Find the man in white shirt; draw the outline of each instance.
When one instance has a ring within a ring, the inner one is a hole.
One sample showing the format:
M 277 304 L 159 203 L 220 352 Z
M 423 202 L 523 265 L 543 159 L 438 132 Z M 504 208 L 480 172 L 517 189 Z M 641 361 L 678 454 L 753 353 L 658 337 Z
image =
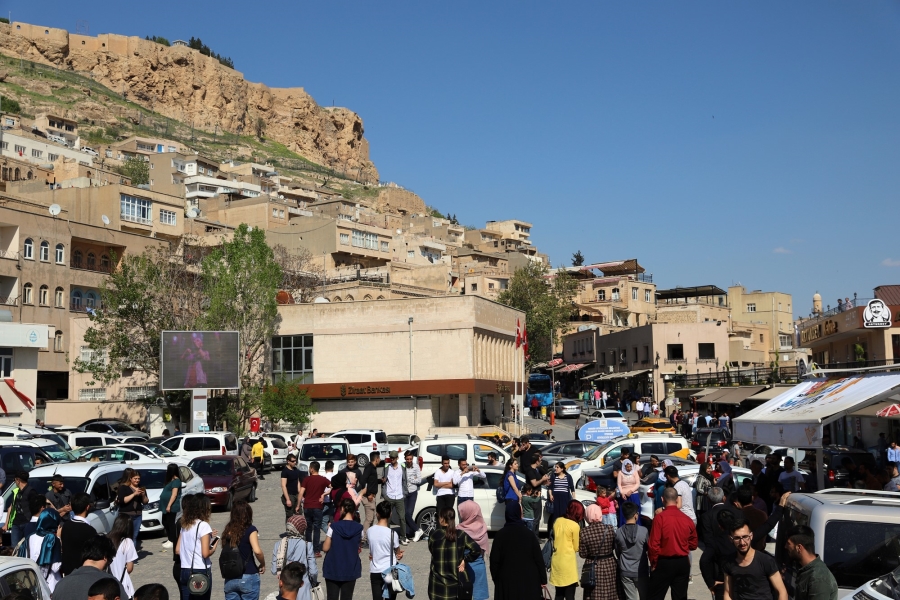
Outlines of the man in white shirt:
M 486 480 L 486 475 L 482 472 L 474 465 L 470 467 L 465 459 L 458 460 L 459 467 L 454 473 L 453 482 L 458 488 L 458 495 L 457 506 L 462 503 L 469 500 L 474 500 L 474 479 L 478 478 Z
M 608 396 L 607 392 L 605 390 L 601 392 L 602 409 L 606 409 Z
M 404 501 L 407 494 L 407 481 L 406 470 L 399 464 L 397 451 L 390 451 L 389 456 L 389 462 L 384 471 L 384 493 L 386 497 L 385 501 L 389 503 L 393 510 L 397 510 L 398 516 L 400 523 L 400 543 L 404 545 L 408 544 L 406 529 L 405 514 L 406 514 Z
M 685 481 L 679 477 L 677 468 L 674 466 L 667 466 L 664 471 L 668 484 L 676 490 L 679 496 L 677 504 L 678 508 L 696 524 L 697 520 L 694 510 L 693 493 L 692 487 Z
M 454 495 L 453 486 L 453 480 L 454 472 L 450 470 L 450 459 L 446 456 L 442 456 L 441 463 L 441 468 L 435 472 L 434 477 L 433 491 L 436 497 L 436 507 L 438 515 L 443 508 L 453 508 Z
M 404 551 L 399 549 L 400 544 L 394 532 L 389 525 L 392 512 L 392 507 L 389 501 L 385 500 L 376 506 L 377 524 L 369 528 L 368 535 L 370 562 L 370 580 L 373 597 L 382 598 L 384 581 L 381 574 L 403 558 Z M 391 590 L 388 596 L 389 600 L 396 600 L 397 594 Z
M 639 399 L 636 403 L 635 408 L 637 415 L 638 419 L 644 418 L 643 417 L 644 403 L 640 400 Z
M 786 492 L 795 492 L 802 491 L 805 487 L 805 478 L 801 473 L 795 470 L 795 462 L 793 458 L 788 456 L 784 462 L 784 471 L 779 474 L 778 481 Z
M 417 499 L 419 487 L 422 483 L 421 472 L 420 468 L 412 451 L 408 450 L 404 453 L 407 487 L 407 495 L 405 500 L 406 514 L 407 535 L 413 535 L 412 542 L 418 542 L 424 534 L 423 530 L 418 528 L 414 518 L 414 510 Z

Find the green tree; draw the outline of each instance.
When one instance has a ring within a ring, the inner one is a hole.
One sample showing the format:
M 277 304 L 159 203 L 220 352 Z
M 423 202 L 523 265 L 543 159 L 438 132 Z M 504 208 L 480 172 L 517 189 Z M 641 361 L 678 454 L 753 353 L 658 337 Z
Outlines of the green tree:
M 6 113 L 19 114 L 21 113 L 21 107 L 18 101 L 14 99 L 6 97 L 2 97 L 0 100 L 0 112 Z
M 306 429 L 306 425 L 310 423 L 312 415 L 319 412 L 310 399 L 306 388 L 296 381 L 290 381 L 282 378 L 276 382 L 265 386 L 260 395 L 260 414 L 265 418 L 275 423 L 283 421 L 289 423 L 291 428 Z
M 119 170 L 120 174 L 131 179 L 131 184 L 135 186 L 149 183 L 149 162 L 138 157 L 128 157 Z
M 548 267 L 531 261 L 528 265 L 515 271 L 509 281 L 508 288 L 499 294 L 498 301 L 511 307 L 525 312 L 529 344 L 530 362 L 550 360 L 552 352 L 552 344 L 557 343 L 562 330 L 569 321 L 578 283 L 562 270 L 558 271 L 551 278 Z
M 578 267 L 583 266 L 585 260 L 583 255 L 579 249 L 572 256 L 572 267 Z
M 264 119 L 260 115 L 255 122 L 255 130 L 257 138 L 261 141 L 263 141 L 266 128 L 266 123 Z

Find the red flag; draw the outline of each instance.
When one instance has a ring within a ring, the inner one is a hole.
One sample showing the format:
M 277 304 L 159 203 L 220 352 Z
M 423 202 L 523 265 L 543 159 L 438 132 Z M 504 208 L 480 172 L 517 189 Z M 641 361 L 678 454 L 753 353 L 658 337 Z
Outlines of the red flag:
M 519 319 L 517 319 L 516 330 L 516 335 L 515 348 L 517 349 L 521 346 L 522 342 L 522 340 L 520 328 L 520 323 Z
M 527 327 L 524 331 L 523 341 L 524 355 L 526 361 L 529 357 L 528 350 Z

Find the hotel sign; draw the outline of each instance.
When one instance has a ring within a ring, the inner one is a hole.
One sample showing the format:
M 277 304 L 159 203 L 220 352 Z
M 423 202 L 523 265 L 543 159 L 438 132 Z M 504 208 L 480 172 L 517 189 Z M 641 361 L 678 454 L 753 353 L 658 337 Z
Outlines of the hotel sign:
M 373 395 L 390 394 L 392 389 L 388 386 L 362 386 L 340 385 L 340 394 L 342 397 L 364 395 Z

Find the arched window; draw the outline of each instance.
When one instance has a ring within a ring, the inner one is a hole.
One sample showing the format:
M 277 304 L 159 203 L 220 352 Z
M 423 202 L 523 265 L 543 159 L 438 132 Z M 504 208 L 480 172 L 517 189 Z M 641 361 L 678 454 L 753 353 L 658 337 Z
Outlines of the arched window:
M 110 267 L 110 261 L 109 256 L 105 255 L 101 255 L 100 264 L 101 270 L 108 272 Z
M 33 259 L 33 254 L 34 244 L 32 238 L 27 238 L 24 242 L 24 249 L 23 254 L 25 259 Z
M 82 294 L 80 290 L 75 290 L 72 294 L 72 299 L 71 306 L 73 310 L 80 310 L 82 306 Z
M 14 171 L 14 181 L 18 181 L 20 178 L 20 170 L 17 166 Z
M 613 288 L 612 291 L 612 299 L 613 301 L 617 301 L 620 299 L 619 290 L 618 288 Z
M 56 264 L 64 264 L 64 244 L 56 244 Z
M 83 257 L 82 250 L 76 249 L 73 253 L 72 266 L 76 268 L 82 268 Z
M 30 180 L 33 178 L 33 174 L 32 171 L 28 171 L 27 175 L 27 179 Z
M 23 304 L 33 304 L 33 287 L 31 283 L 25 283 L 23 291 Z
M 61 287 L 57 287 L 55 291 L 55 306 L 59 308 L 64 306 L 64 289 Z
M 90 269 L 95 269 L 96 267 L 96 257 L 94 253 L 92 252 L 88 252 L 87 257 L 87 268 Z
M 342 301 L 341 297 L 337 296 L 335 297 L 334 297 L 332 301 L 335 302 L 340 302 Z
M 43 262 L 49 262 L 49 244 L 46 240 L 41 242 L 40 247 L 40 260 Z
M 96 297 L 94 292 L 88 292 L 85 296 L 85 308 L 95 308 L 96 304 Z
M 54 351 L 59 352 L 63 352 L 63 335 L 62 331 L 56 331 L 54 338 Z
M 385 299 L 383 295 L 379 295 L 377 298 L 377 300 L 383 300 Z
M 2 179 L 4 180 L 8 180 L 8 169 L 7 167 L 3 167 L 2 170 Z
M 42 306 L 49 306 L 49 287 L 46 285 L 41 285 L 39 289 L 39 304 Z
M 345 301 L 350 302 L 354 301 L 354 300 L 353 296 L 349 295 L 345 298 Z
M 363 299 L 364 301 L 371 300 L 372 300 L 372 296 L 368 294 L 366 294 Z

